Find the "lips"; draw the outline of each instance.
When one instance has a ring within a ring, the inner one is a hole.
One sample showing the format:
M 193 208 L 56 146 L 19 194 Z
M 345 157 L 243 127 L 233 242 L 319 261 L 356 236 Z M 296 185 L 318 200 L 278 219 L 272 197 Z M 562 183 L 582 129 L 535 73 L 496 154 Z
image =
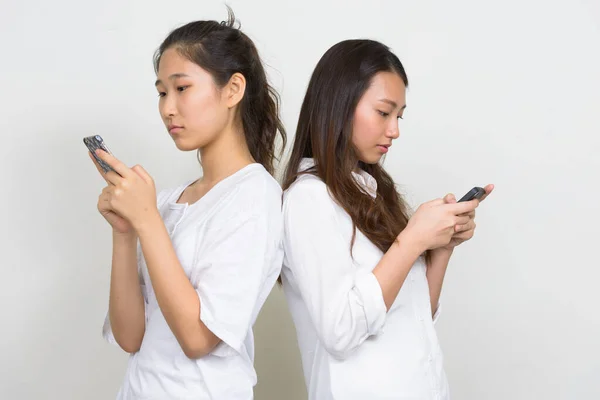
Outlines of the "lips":
M 182 126 L 176 125 L 168 125 L 167 128 L 170 134 L 174 134 L 180 132 L 183 128 Z
M 390 146 L 391 148 L 391 144 L 386 144 L 384 145 L 377 145 L 377 146 L 382 153 L 387 153 L 389 149 Z

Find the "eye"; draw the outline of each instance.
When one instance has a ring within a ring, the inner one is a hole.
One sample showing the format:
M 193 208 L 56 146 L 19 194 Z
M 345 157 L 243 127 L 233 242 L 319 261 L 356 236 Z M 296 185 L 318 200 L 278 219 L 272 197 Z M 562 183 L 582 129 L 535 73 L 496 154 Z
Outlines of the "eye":
M 383 117 L 384 117 L 384 118 L 389 116 L 389 113 L 387 113 L 383 111 L 377 110 L 378 113 Z
M 166 96 L 166 93 L 164 92 L 159 92 L 158 95 L 158 97 L 162 97 Z
M 403 116 L 399 116 L 396 118 L 400 119 L 403 119 Z
M 186 90 L 189 86 L 178 86 L 177 89 L 180 92 L 182 92 Z

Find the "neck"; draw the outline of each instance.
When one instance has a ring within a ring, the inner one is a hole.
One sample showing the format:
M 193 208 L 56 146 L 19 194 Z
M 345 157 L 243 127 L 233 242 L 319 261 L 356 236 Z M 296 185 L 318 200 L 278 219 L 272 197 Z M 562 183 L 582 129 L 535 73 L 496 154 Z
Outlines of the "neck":
M 203 173 L 202 181 L 206 184 L 214 184 L 231 175 L 248 165 L 255 162 L 251 155 L 246 142 L 243 130 L 229 127 L 219 134 L 214 142 L 203 148 L 200 151 Z

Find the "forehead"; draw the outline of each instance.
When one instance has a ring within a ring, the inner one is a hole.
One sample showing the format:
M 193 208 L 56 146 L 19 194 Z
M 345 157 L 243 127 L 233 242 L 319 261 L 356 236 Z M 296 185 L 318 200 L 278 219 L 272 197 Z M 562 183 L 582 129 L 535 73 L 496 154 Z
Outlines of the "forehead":
M 181 55 L 177 49 L 171 48 L 165 51 L 162 55 L 158 67 L 157 75 L 160 80 L 166 79 L 173 74 L 183 74 L 191 76 L 203 75 L 208 73 L 198 65 Z
M 405 103 L 406 87 L 401 77 L 396 72 L 378 72 L 371 80 L 369 87 L 365 93 L 365 97 L 376 100 L 383 99 L 391 100 L 397 103 L 401 108 Z

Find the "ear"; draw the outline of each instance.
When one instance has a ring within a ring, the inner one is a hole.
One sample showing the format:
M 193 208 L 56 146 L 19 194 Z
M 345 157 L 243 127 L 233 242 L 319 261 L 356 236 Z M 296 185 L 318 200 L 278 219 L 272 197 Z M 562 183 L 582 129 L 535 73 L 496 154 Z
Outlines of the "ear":
M 234 73 L 231 77 L 229 81 L 223 91 L 224 95 L 226 96 L 225 100 L 228 107 L 232 108 L 239 104 L 243 98 L 245 92 L 246 86 L 246 80 L 244 76 L 240 73 Z

